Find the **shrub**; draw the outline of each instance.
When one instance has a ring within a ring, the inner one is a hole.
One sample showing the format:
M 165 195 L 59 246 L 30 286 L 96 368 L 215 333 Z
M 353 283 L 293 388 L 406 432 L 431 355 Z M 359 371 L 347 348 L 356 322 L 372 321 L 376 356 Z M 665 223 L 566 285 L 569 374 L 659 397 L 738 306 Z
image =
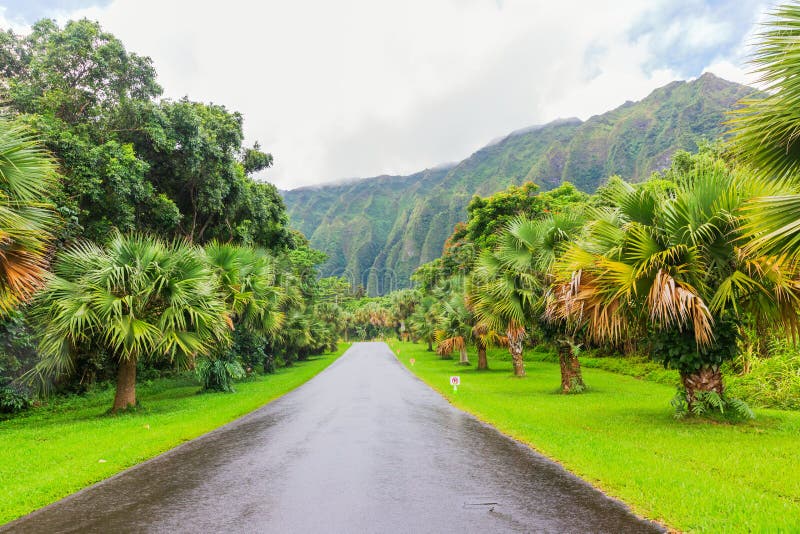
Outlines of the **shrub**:
M 25 391 L 6 384 L 5 386 L 0 386 L 0 413 L 11 414 L 20 412 L 29 408 L 32 404 L 32 399 Z

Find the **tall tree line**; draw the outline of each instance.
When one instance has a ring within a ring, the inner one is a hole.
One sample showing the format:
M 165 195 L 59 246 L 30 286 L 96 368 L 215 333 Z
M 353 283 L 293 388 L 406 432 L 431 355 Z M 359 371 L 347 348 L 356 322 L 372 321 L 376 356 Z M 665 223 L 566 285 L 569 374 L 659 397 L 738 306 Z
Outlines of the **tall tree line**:
M 117 382 L 114 411 L 136 405 L 136 375 L 192 367 L 205 389 L 231 391 L 235 380 L 255 371 L 273 372 L 275 368 L 336 347 L 339 311 L 325 293 L 334 284 L 317 281 L 317 267 L 326 256 L 310 248 L 304 236 L 289 229 L 283 203 L 274 185 L 253 179 L 254 174 L 271 166 L 273 157 L 257 145 L 243 145 L 243 117 L 221 105 L 163 98 L 151 60 L 128 50 L 97 23 L 86 20 L 68 22 L 62 27 L 51 20 L 40 20 L 27 35 L 0 32 L 0 91 L 3 106 L 0 124 L 0 311 L 0 412 L 21 409 L 31 400 L 25 383 L 63 391 L 82 391 L 101 379 Z

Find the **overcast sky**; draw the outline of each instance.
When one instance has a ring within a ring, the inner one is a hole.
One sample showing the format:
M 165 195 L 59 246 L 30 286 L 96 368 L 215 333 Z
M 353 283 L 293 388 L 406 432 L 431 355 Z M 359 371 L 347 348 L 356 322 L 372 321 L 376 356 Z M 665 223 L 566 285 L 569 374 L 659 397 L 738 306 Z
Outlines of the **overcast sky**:
M 586 118 L 639 98 L 671 80 L 693 78 L 707 70 L 732 81 L 747 82 L 745 63 L 748 43 L 771 2 L 763 0 L 334 0 L 227 0 L 223 2 L 168 0 L 0 0 L 0 26 L 20 31 L 37 18 L 91 18 L 121 39 L 128 49 L 153 58 L 166 97 L 216 102 L 244 114 L 247 142 L 257 141 L 275 157 L 276 165 L 261 176 L 284 189 L 354 177 L 409 173 L 446 162 L 461 160 L 491 140 L 516 129 L 562 117 Z

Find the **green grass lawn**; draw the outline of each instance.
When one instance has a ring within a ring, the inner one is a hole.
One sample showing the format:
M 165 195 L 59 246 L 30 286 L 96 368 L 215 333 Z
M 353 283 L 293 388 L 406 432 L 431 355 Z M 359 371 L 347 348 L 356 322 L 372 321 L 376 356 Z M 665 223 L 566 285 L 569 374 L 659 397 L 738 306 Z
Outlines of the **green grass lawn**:
M 235 393 L 197 394 L 199 387 L 190 377 L 157 380 L 150 384 L 140 385 L 137 392 L 142 408 L 136 412 L 115 416 L 105 415 L 112 404 L 113 391 L 107 390 L 93 395 L 62 400 L 34 409 L 26 415 L 0 422 L 0 524 L 10 521 L 136 464 L 144 461 L 246 414 L 304 383 L 328 366 L 348 348 L 350 344 L 340 344 L 337 353 L 311 358 L 290 368 L 280 368 L 276 374 L 259 377 L 237 384 Z
M 558 394 L 560 379 L 558 364 L 534 360 L 526 363 L 527 377 L 519 380 L 511 376 L 511 364 L 503 350 L 490 351 L 490 372 L 476 372 L 474 353 L 469 354 L 474 367 L 459 366 L 456 360 L 441 360 L 422 345 L 389 342 L 404 365 L 457 406 L 553 459 L 602 490 L 628 503 L 636 513 L 683 531 L 736 532 L 800 532 L 800 413 L 774 410 L 756 410 L 756 420 L 737 425 L 675 419 L 669 402 L 675 393 L 675 388 L 597 369 L 583 369 L 588 390 L 579 396 Z M 449 384 L 449 375 L 461 375 L 461 385 L 455 394 Z M 416 358 L 415 366 L 410 366 L 409 358 Z

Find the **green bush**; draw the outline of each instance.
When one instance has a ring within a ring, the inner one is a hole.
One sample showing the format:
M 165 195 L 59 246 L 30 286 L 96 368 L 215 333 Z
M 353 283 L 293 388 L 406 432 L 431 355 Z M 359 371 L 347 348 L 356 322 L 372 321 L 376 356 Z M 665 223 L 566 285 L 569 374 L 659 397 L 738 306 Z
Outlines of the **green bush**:
M 755 406 L 784 409 L 800 410 L 800 350 L 793 346 L 788 345 L 782 350 L 776 350 L 773 356 L 766 358 L 752 358 L 749 363 L 749 371 L 745 374 L 729 374 L 726 380 L 726 387 L 731 394 L 746 400 Z
M 234 381 L 244 378 L 246 374 L 245 370 L 237 357 L 230 352 L 227 352 L 216 358 L 210 358 L 204 357 L 197 362 L 196 369 L 197 376 L 204 390 L 209 391 L 214 391 L 235 392 L 233 385 Z
M 25 410 L 32 405 L 32 399 L 23 391 L 15 388 L 9 385 L 4 386 L 0 386 L 0 413 L 11 414 L 20 412 Z

